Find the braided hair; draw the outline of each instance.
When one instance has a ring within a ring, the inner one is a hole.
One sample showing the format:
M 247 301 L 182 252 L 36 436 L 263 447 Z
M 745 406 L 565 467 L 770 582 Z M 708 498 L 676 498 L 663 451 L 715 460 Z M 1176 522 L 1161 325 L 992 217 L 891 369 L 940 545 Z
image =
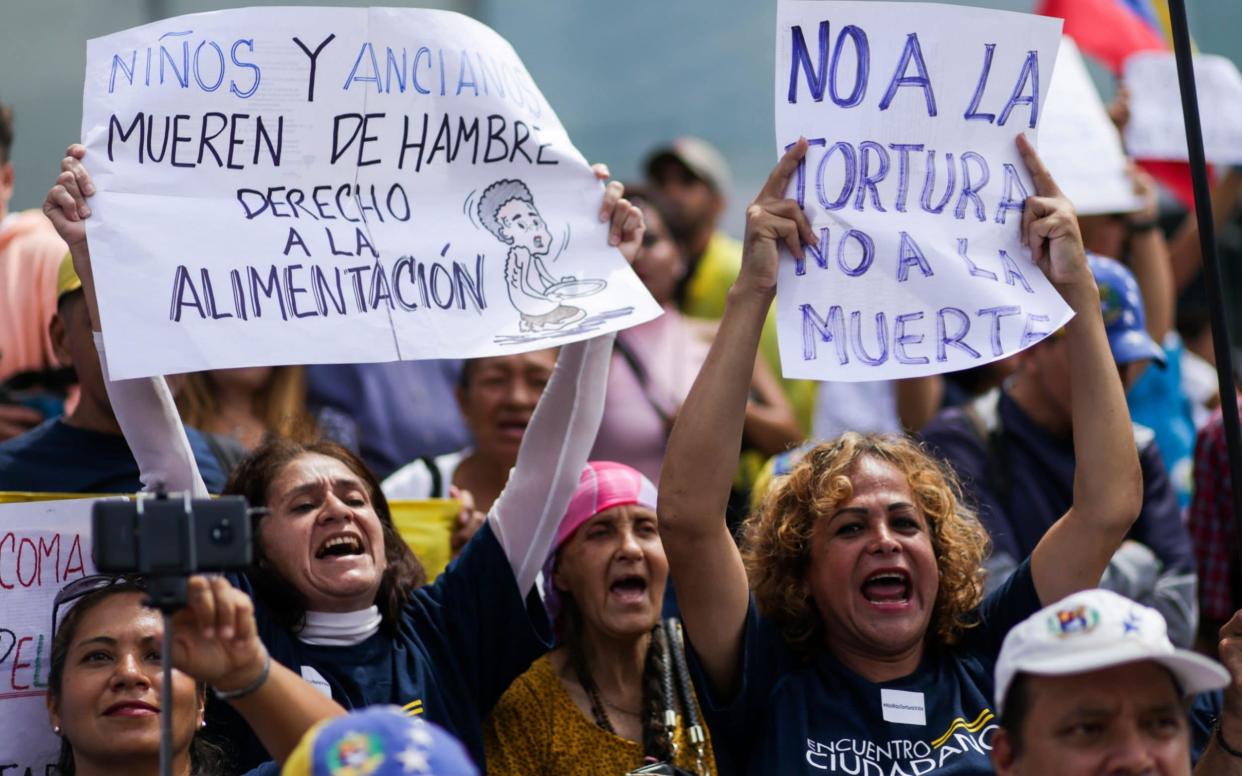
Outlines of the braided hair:
M 645 758 L 652 758 L 657 762 L 668 762 L 674 758 L 673 742 L 670 729 L 665 725 L 663 712 L 674 700 L 665 696 L 664 674 L 672 669 L 661 626 L 657 624 L 651 632 L 642 677 L 642 702 L 641 706 L 642 750 Z M 559 620 L 563 623 L 562 642 L 567 651 L 570 666 L 591 701 L 596 725 L 602 729 L 615 734 L 615 730 L 602 708 L 599 691 L 593 677 L 582 639 L 583 625 L 581 613 L 571 595 L 564 595 Z

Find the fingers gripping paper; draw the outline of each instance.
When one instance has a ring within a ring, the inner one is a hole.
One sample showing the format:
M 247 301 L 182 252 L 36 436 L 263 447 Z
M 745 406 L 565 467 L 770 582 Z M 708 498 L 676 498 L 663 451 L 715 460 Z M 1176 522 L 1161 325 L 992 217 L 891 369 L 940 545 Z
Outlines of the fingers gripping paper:
M 804 260 L 783 260 L 778 283 L 777 315 L 783 372 L 788 377 L 859 381 L 919 376 L 974 367 L 1005 357 L 1035 343 L 1069 319 L 1071 311 L 1029 257 L 1019 237 L 1024 200 L 1035 191 L 1013 141 L 1018 132 L 1034 135 L 1055 64 L 1060 33 L 1060 20 L 983 9 L 915 3 L 781 0 L 778 9 L 776 60 L 776 137 L 780 154 L 804 135 L 811 146 L 788 190 L 809 216 L 819 244 L 807 246 Z
M 660 310 L 617 251 L 607 245 L 607 226 L 598 219 L 603 190 L 512 48 L 490 28 L 455 13 L 412 9 L 258 8 L 176 17 L 88 42 L 82 132 L 97 189 L 88 229 L 112 378 L 250 365 L 347 362 L 490 355 L 546 347 L 641 323 Z

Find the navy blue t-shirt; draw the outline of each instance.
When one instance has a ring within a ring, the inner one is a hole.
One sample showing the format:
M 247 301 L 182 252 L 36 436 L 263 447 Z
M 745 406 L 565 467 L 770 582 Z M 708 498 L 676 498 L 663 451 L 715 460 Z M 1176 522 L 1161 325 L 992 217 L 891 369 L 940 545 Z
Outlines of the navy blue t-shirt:
M 396 637 L 380 632 L 355 646 L 314 646 L 299 641 L 296 635 L 274 623 L 261 601 L 256 600 L 256 614 L 261 638 L 274 659 L 315 682 L 326 681 L 334 698 L 347 709 L 393 703 L 442 726 L 460 739 L 477 763 L 483 764 L 482 721 L 512 682 L 551 647 L 551 630 L 541 601 L 532 587 L 529 598 L 519 594 L 509 561 L 487 522 L 436 582 L 413 592 L 404 606 Z M 270 758 L 230 708 L 218 703 L 209 709 L 209 730 L 221 731 L 243 772 Z M 253 588 L 244 576 L 233 583 L 253 596 Z
M 19 436 L 0 443 L 0 491 L 16 491 L 78 493 L 133 493 L 142 489 L 138 466 L 124 436 L 69 426 L 62 418 L 53 418 Z M 199 469 L 208 490 L 213 493 L 221 493 L 227 477 L 203 435 L 195 429 L 186 427 L 187 436 Z
M 989 757 L 992 736 L 999 723 L 993 710 L 994 665 L 1008 629 L 1041 609 L 1028 560 L 976 610 L 977 625 L 967 630 L 962 643 L 949 650 L 928 649 L 918 670 L 907 677 L 876 684 L 852 672 L 824 649 L 812 658 L 802 658 L 790 650 L 774 624 L 757 613 L 752 599 L 745 624 L 740 685 L 736 695 L 727 703 L 715 695 L 691 649 L 696 684 L 722 774 L 921 774 L 957 776 L 992 773 Z
M 998 461 L 963 408 L 952 408 L 941 413 L 921 431 L 921 436 L 935 452 L 951 464 L 978 510 L 978 515 L 992 539 L 994 553 L 1007 555 L 1017 561 L 1028 557 L 1045 533 L 1072 505 L 1075 458 L 1072 439 L 1057 437 L 1035 424 L 1005 392 L 1000 393 L 998 411 L 1003 434 L 1003 463 Z M 1176 496 L 1155 443 L 1141 446 L 1139 456 L 1143 479 L 1143 505 L 1128 537 L 1150 548 L 1166 568 L 1189 571 L 1195 568 L 1189 535 L 1183 523 Z M 1007 479 L 1007 484 L 994 482 L 998 476 Z

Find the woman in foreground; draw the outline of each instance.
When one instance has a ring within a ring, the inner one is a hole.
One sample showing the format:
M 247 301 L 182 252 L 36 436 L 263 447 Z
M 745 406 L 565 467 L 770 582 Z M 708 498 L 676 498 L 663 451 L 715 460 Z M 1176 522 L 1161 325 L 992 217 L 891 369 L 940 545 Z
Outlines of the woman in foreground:
M 57 768 L 61 776 L 85 776 L 120 773 L 154 776 L 159 773 L 160 713 L 163 705 L 172 704 L 172 773 L 176 776 L 215 776 L 232 772 L 229 756 L 201 735 L 208 690 L 227 700 L 251 726 L 272 756 L 281 762 L 295 748 L 303 734 L 320 721 L 344 714 L 344 709 L 283 666 L 273 664 L 257 634 L 250 599 L 221 579 L 191 578 L 190 606 L 174 615 L 173 678 L 171 690 L 162 685 L 161 647 L 164 633 L 161 614 L 143 606 L 145 586 L 140 579 L 97 575 L 73 581 L 56 596 L 57 610 L 64 615 L 54 630 L 48 679 L 47 701 L 50 723 L 63 742 Z
M 277 441 L 261 446 L 240 463 L 225 490 L 269 511 L 257 523 L 254 567 L 237 581 L 254 599 L 260 636 L 276 660 L 299 672 L 348 708 L 391 703 L 442 725 L 461 740 L 479 764 L 483 764 L 482 720 L 509 684 L 549 647 L 548 622 L 533 585 L 584 466 L 599 423 L 613 335 L 563 346 L 551 379 L 524 436 L 512 476 L 481 527 L 452 566 L 434 584 L 423 587 L 422 567 L 397 534 L 379 483 L 357 456 L 331 442 L 308 445 Z M 119 422 L 139 464 L 144 487 L 206 494 L 163 378 L 109 381 L 108 391 Z M 94 187 L 82 163 L 85 147 L 72 145 L 43 207 L 74 255 L 96 333 L 100 324 L 84 225 Z M 644 233 L 641 213 L 622 198 L 619 182 L 605 188 L 599 220 L 610 223 L 609 242 L 631 261 Z M 245 766 L 260 762 L 264 753 L 242 725 L 233 738 Z M 107 373 L 101 336 L 95 335 L 101 363 Z
M 1141 476 L 1121 382 L 1106 339 L 1097 290 L 1071 208 L 1024 137 L 1017 142 L 1037 188 L 1024 210 L 1021 228 L 1034 260 L 1077 314 L 1064 330 L 1072 363 L 1074 439 L 1077 463 L 1074 505 L 1047 533 L 1029 560 L 999 591 L 983 601 L 980 563 L 988 545 L 982 526 L 962 503 L 948 469 L 904 437 L 848 435 L 814 449 L 778 484 L 746 526 L 743 551 L 734 544 L 723 518 L 741 433 L 750 374 L 764 318 L 774 296 L 780 245 L 796 256 L 815 238 L 804 212 L 783 194 L 807 147 L 803 140 L 787 151 L 748 210 L 743 268 L 730 293 L 719 335 L 674 428 L 660 482 L 660 528 L 693 654 L 702 699 L 722 771 L 753 773 L 877 772 L 991 774 L 986 748 L 992 717 L 992 666 L 1009 626 L 1074 591 L 1094 586 L 1140 510 Z

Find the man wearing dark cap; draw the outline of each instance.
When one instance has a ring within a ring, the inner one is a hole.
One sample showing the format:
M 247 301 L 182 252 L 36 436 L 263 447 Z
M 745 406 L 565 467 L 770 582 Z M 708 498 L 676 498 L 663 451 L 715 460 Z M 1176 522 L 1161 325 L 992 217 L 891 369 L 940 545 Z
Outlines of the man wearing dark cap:
M 945 410 L 921 432 L 925 441 L 952 465 L 991 536 L 994 549 L 988 564 L 990 589 L 1000 583 L 1017 564 L 1030 555 L 1040 538 L 1071 505 L 1073 498 L 1074 459 L 1068 355 L 1063 340 L 1056 333 L 1019 354 L 1017 372 L 1006 384 L 962 407 Z M 1176 498 L 1150 429 L 1135 423 L 1134 432 L 1144 479 L 1144 504 L 1127 542 L 1115 557 L 1101 585 L 1154 608 L 1165 617 L 1173 642 L 1185 647 L 1192 642 L 1197 620 L 1193 553 Z M 1146 331 L 1142 299 L 1133 274 L 1123 265 L 1111 259 L 1091 255 L 1090 264 L 1100 290 L 1102 310 L 1112 353 L 1127 388 L 1147 361 L 1163 365 L 1165 354 Z
M 139 469 L 115 418 L 108 396 L 81 283 L 66 252 L 59 268 L 56 289 L 57 310 L 50 326 L 52 344 L 61 363 L 74 369 L 80 388 L 80 398 L 75 408 L 66 416 L 49 419 L 29 431 L 0 444 L 0 491 L 22 491 L 75 493 L 132 493 L 141 489 Z M 201 433 L 187 427 L 189 441 L 209 491 L 217 493 L 224 487 L 225 474 Z

